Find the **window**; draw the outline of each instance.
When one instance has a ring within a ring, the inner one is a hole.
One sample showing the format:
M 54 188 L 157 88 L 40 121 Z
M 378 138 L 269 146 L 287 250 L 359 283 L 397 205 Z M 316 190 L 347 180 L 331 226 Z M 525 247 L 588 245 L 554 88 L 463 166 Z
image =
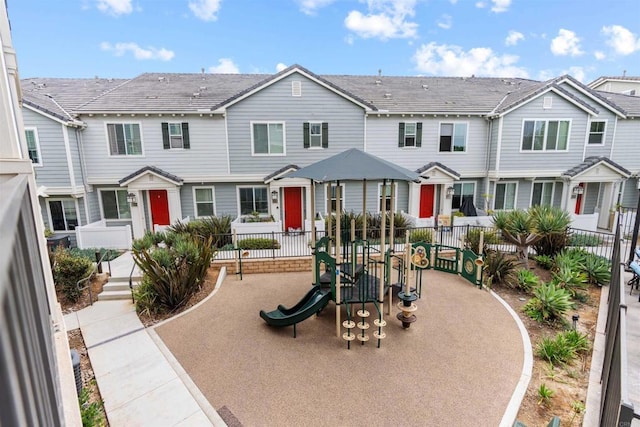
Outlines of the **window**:
M 531 201 L 531 206 L 539 205 L 550 206 L 552 205 L 554 186 L 554 182 L 537 182 L 533 184 L 532 198 Z
M 454 194 L 452 197 L 452 209 L 460 209 L 462 202 L 463 196 L 471 196 L 473 202 L 475 195 L 475 182 L 461 182 L 453 184 L 454 190 Z
M 606 121 L 592 121 L 590 125 L 590 130 L 588 140 L 588 144 L 604 144 L 604 136 L 606 124 Z
M 567 150 L 570 120 L 525 120 L 523 125 L 522 148 L 523 151 L 562 151 Z
M 248 215 L 257 212 L 261 214 L 268 214 L 268 200 L 267 187 L 239 187 L 240 213 L 242 215 Z
M 304 148 L 328 148 L 328 122 L 304 122 L 303 125 L 303 144 Z
M 336 184 L 331 184 L 331 192 L 330 197 L 331 211 L 336 213 L 337 209 Z M 346 206 L 345 199 L 345 186 L 344 184 L 340 184 L 341 192 L 342 206 L 341 204 L 342 209 L 340 210 L 344 210 L 345 204 Z M 328 210 L 327 208 L 327 212 L 328 214 Z
M 190 148 L 188 123 L 162 123 L 163 147 L 165 149 L 188 149 Z
M 497 183 L 496 186 L 495 199 L 495 203 L 494 208 L 497 210 L 510 210 L 515 209 L 517 187 L 517 183 L 513 182 L 506 182 L 502 183 Z
M 285 154 L 284 123 L 252 123 L 253 135 L 253 155 L 278 155 Z
M 385 202 L 385 208 L 387 212 L 391 211 L 391 184 L 387 183 L 385 196 L 383 199 L 382 192 L 382 187 L 383 189 L 382 183 L 378 183 L 378 197 L 379 199 L 378 208 L 381 213 L 383 207 L 382 203 Z M 396 211 L 397 209 L 397 200 L 398 194 L 397 187 L 397 183 L 394 183 L 395 188 L 396 202 Z
M 467 123 L 440 123 L 440 141 L 439 152 L 464 152 L 466 149 Z
M 25 128 L 25 132 L 28 150 L 29 157 L 34 165 L 42 166 L 42 161 L 40 153 L 38 137 L 36 128 Z
M 48 202 L 52 227 L 54 231 L 73 231 L 78 225 L 78 220 L 76 208 L 76 201 L 73 199 L 62 199 L 60 200 L 52 200 Z
M 127 190 L 120 189 L 116 190 L 100 190 L 100 194 L 102 203 L 103 215 L 103 219 L 114 220 L 130 219 L 131 217 L 130 207 L 127 198 Z
M 113 155 L 142 155 L 142 142 L 141 138 L 140 125 L 136 123 L 127 123 L 121 124 L 107 124 L 107 130 L 110 154 Z
M 214 190 L 212 187 L 208 187 L 202 188 L 194 187 L 194 193 L 195 213 L 196 217 L 215 216 L 214 194 Z
M 421 147 L 422 131 L 422 123 L 399 123 L 399 132 L 398 147 Z

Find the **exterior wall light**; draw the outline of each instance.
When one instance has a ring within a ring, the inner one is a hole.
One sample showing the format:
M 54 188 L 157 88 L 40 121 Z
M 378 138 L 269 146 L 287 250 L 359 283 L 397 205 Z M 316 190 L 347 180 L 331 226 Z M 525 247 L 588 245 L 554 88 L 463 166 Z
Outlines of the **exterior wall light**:
M 278 203 L 278 192 L 275 190 L 271 192 L 271 197 L 272 203 Z
M 446 189 L 446 196 L 447 198 L 451 198 L 454 194 L 455 196 L 455 191 L 454 187 L 451 186 Z
M 137 206 L 137 196 L 133 193 L 128 193 L 127 196 L 127 202 L 132 206 Z
M 584 187 L 578 185 L 578 186 L 573 187 L 572 192 L 572 193 L 574 196 L 581 195 L 584 193 Z

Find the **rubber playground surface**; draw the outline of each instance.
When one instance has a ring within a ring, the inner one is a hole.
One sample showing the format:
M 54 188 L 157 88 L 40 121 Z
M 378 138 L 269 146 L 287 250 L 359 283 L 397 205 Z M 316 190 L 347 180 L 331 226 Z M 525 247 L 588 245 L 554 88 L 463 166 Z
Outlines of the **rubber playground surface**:
M 498 426 L 520 377 L 524 357 L 521 337 L 516 323 L 498 300 L 455 275 L 429 270 L 424 273 L 422 298 L 417 301 L 417 321 L 404 331 L 396 317 L 395 298 L 391 316 L 387 316 L 386 337 L 378 349 L 373 338 L 363 345 L 354 340 L 349 351 L 343 339 L 336 336 L 335 305 L 332 301 L 319 316 L 313 316 L 297 325 L 297 339 L 293 338 L 292 327 L 270 328 L 259 316 L 260 309 L 273 310 L 279 304 L 294 306 L 311 287 L 311 272 L 245 275 L 242 281 L 232 275 L 228 276 L 216 294 L 195 310 L 155 329 L 215 410 L 226 406 L 244 426 L 314 426 L 477 425 Z M 367 309 L 374 314 L 375 308 L 371 305 Z

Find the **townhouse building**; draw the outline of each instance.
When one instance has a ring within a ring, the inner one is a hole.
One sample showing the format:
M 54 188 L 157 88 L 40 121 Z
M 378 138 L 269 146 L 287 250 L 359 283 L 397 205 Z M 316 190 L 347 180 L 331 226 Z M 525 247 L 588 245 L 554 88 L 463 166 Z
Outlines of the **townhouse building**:
M 417 218 L 432 218 L 458 211 L 465 197 L 482 210 L 526 208 L 538 204 L 554 205 L 577 215 L 598 214 L 597 226 L 609 228 L 609 211 L 617 205 L 636 206 L 640 165 L 640 97 L 592 89 L 567 75 L 542 82 L 527 79 L 318 75 L 296 64 L 274 75 L 243 75 L 146 73 L 129 80 L 105 79 L 27 79 L 22 81 L 25 129 L 39 188 L 40 205 L 46 225 L 56 233 L 75 236 L 75 228 L 98 222 L 111 226 L 129 225 L 137 238 L 147 230 L 183 219 L 228 214 L 236 217 L 256 212 L 282 221 L 283 230 L 304 228 L 304 221 L 312 218 L 309 181 L 286 177 L 289 172 L 354 147 L 420 173 L 421 183 L 396 183 L 397 209 Z M 361 211 L 362 183 L 343 182 L 344 210 Z M 367 182 L 368 210 L 375 213 L 390 196 L 381 194 L 381 182 Z M 335 201 L 335 187 L 316 186 L 317 213 L 326 213 Z

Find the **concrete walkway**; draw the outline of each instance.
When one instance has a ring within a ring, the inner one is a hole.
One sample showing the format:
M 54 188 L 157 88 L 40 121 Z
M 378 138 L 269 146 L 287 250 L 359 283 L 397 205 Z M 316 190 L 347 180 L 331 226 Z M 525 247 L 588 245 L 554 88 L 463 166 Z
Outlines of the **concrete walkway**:
M 226 426 L 224 422 L 203 396 L 152 329 L 146 330 L 138 318 L 131 301 L 98 301 L 92 306 L 64 316 L 67 330 L 81 329 L 109 421 L 111 427 L 128 426 Z

